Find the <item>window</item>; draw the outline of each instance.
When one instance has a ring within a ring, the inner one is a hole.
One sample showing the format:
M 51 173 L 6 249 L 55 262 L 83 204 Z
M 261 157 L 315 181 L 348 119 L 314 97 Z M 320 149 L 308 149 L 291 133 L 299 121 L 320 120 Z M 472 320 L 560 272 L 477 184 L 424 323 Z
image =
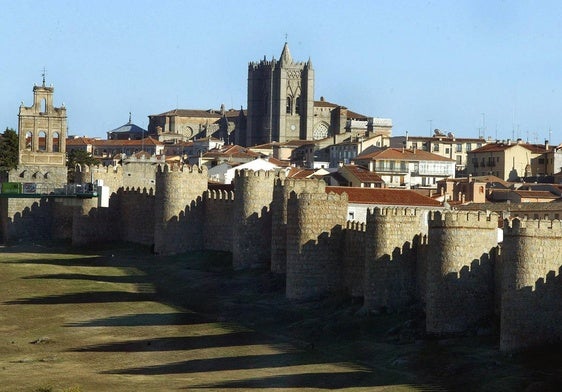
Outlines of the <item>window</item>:
M 456 164 L 458 165 L 462 165 L 462 155 L 457 155 L 456 158 Z
M 445 148 L 445 154 L 448 154 L 446 155 L 450 154 L 450 148 L 446 147 L 448 148 Z
M 439 150 L 439 145 L 440 144 L 437 143 L 433 144 L 433 150 L 434 152 L 438 152 Z
M 38 146 L 38 150 L 41 151 L 46 151 L 47 141 L 46 131 L 40 131 L 39 135 Z
M 462 145 L 463 144 L 460 143 L 456 144 L 456 152 L 462 152 Z
M 292 102 L 291 97 L 287 97 L 286 104 L 286 112 L 287 114 L 291 114 L 292 112 Z
M 295 112 L 296 114 L 300 114 L 300 104 L 301 98 L 300 96 L 296 98 Z
M 471 145 L 472 147 L 471 143 L 466 143 L 466 151 L 469 152 L 471 151 Z
M 59 152 L 59 133 L 57 132 L 56 131 L 53 135 L 53 141 L 52 139 L 53 145 L 52 151 L 55 152 Z

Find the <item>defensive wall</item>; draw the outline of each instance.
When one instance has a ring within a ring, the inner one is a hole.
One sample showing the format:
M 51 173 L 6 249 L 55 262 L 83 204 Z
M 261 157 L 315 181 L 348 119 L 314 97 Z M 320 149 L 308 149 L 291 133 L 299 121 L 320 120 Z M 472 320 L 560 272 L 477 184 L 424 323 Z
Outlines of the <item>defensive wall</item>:
M 286 297 L 299 300 L 328 295 L 363 297 L 365 311 L 400 311 L 413 305 L 425 310 L 427 333 L 438 335 L 471 333 L 492 320 L 500 320 L 500 348 L 504 351 L 514 351 L 539 344 L 560 342 L 562 338 L 562 280 L 560 276 L 562 241 L 562 228 L 559 220 L 517 218 L 503 222 L 504 242 L 497 245 L 498 214 L 484 211 L 434 211 L 410 208 L 373 208 L 368 214 L 366 223 L 347 222 L 348 195 L 327 194 L 325 184 L 316 180 L 287 179 L 272 172 L 240 172 L 235 176 L 235 192 L 209 190 L 206 169 L 195 166 L 160 165 L 154 169 L 155 183 L 153 187 L 124 187 L 123 172 L 119 167 L 83 169 L 76 174 L 79 179 L 102 179 L 113 190 L 108 208 L 99 208 L 95 199 L 83 200 L 77 205 L 66 205 L 45 198 L 34 202 L 3 199 L 1 206 L 3 234 L 11 241 L 21 239 L 68 238 L 76 245 L 122 240 L 151 246 L 156 254 L 169 254 L 208 249 L 233 252 L 233 268 L 265 267 L 276 273 L 286 274 Z M 134 178 L 128 177 L 127 184 L 134 184 Z

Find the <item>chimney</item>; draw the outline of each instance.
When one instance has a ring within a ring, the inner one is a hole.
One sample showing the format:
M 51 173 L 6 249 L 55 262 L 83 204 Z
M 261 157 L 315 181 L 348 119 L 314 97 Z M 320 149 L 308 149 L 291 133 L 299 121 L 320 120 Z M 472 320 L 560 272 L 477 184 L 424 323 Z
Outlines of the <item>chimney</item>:
M 545 150 L 548 150 L 549 148 L 549 141 L 547 140 L 546 139 L 544 143 L 545 147 Z

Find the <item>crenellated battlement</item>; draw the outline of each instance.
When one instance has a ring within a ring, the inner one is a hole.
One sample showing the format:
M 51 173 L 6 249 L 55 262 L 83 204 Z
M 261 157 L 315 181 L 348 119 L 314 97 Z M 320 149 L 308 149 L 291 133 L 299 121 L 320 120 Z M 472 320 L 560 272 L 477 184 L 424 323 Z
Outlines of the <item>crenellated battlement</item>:
M 276 180 L 276 186 L 281 186 L 289 190 L 294 190 L 298 189 L 300 192 L 311 193 L 324 193 L 326 189 L 326 184 L 324 180 L 318 179 L 282 179 L 280 178 Z
M 157 168 L 157 173 L 166 173 L 177 172 L 195 174 L 203 174 L 207 175 L 207 167 L 205 166 L 192 165 L 178 164 L 172 164 L 167 163 L 163 164 L 159 164 Z
M 441 227 L 445 228 L 450 227 L 452 228 L 457 227 L 469 228 L 469 227 L 485 229 L 497 229 L 499 216 L 497 213 L 490 213 L 486 211 L 430 211 L 428 218 L 428 225 L 435 228 Z
M 150 196 L 150 197 L 154 196 L 154 189 L 152 188 L 148 188 L 132 187 L 125 187 L 127 188 L 122 188 L 120 189 L 120 193 L 125 194 L 136 194 Z
M 347 221 L 346 224 L 346 229 L 348 230 L 360 232 L 366 232 L 366 224 L 363 222 L 351 221 Z
M 273 171 L 267 171 L 263 170 L 255 171 L 247 169 L 242 169 L 244 170 L 236 170 L 235 173 L 235 179 L 240 178 L 250 178 L 254 177 L 263 178 L 268 178 L 266 179 L 272 178 L 276 176 L 276 173 Z
M 346 193 L 338 194 L 331 192 L 327 194 L 325 193 L 297 193 L 293 191 L 290 195 L 290 199 L 297 199 L 301 201 L 316 201 L 321 200 L 319 201 L 338 202 L 343 202 L 347 203 L 348 199 L 348 195 Z
M 552 220 L 548 219 L 539 219 L 515 218 L 511 220 L 507 219 L 504 220 L 504 236 L 522 236 L 545 237 L 549 237 L 553 236 L 558 237 L 562 237 L 562 221 L 556 219 Z
M 230 201 L 234 201 L 235 196 L 234 192 L 230 191 L 222 190 L 208 190 L 205 194 L 205 198 L 208 200 L 213 200 Z
M 105 174 L 114 174 L 123 172 L 123 167 L 120 165 L 114 165 L 116 166 L 110 165 L 106 166 L 100 165 L 76 165 L 75 172 L 87 173 L 91 173 L 91 172 L 102 175 Z

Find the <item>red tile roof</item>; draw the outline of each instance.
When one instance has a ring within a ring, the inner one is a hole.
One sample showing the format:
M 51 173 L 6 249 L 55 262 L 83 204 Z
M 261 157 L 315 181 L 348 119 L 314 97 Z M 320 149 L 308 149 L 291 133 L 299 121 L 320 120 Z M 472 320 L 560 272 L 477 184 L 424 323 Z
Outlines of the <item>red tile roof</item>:
M 472 153 L 500 152 L 516 146 L 520 146 L 534 153 L 539 154 L 547 152 L 544 145 L 540 145 L 524 143 L 491 143 L 486 145 L 473 150 L 472 149 Z
M 337 194 L 347 193 L 350 203 L 370 204 L 389 205 L 421 206 L 426 207 L 439 207 L 441 203 L 429 197 L 424 196 L 414 191 L 405 189 L 379 188 L 338 187 L 332 186 L 326 186 L 326 193 L 333 192 Z
M 382 178 L 377 174 L 368 170 L 366 167 L 359 165 L 344 165 L 345 170 L 354 175 L 357 179 L 363 183 L 383 182 Z

